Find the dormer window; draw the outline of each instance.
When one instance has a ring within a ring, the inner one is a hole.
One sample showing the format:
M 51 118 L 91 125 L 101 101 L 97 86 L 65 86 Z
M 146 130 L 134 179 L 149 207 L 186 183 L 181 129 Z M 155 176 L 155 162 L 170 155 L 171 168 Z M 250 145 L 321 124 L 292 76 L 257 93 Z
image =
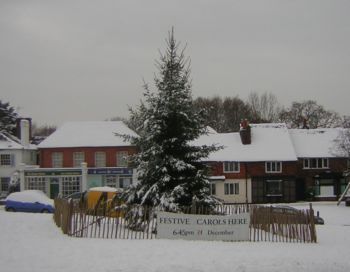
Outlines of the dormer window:
M 271 162 L 266 162 L 265 165 L 265 172 L 268 173 L 281 173 L 282 171 L 282 162 L 278 161 L 269 161 Z
M 239 162 L 227 161 L 223 163 L 223 172 L 226 173 L 239 173 L 240 171 L 240 166 Z

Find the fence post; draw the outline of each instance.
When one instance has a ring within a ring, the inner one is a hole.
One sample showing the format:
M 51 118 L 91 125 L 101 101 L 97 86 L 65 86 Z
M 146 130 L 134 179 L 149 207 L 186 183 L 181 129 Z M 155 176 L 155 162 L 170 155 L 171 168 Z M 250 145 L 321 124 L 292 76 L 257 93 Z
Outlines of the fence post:
M 311 242 L 317 243 L 316 229 L 314 219 L 314 211 L 312 207 L 312 203 L 309 203 L 310 209 L 310 219 L 309 217 L 310 223 L 310 228 Z

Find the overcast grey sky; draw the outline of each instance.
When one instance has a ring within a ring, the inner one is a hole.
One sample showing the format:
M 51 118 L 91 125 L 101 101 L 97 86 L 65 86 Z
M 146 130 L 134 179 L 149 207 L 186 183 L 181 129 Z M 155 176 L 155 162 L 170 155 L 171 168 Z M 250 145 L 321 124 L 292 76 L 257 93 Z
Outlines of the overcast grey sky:
M 176 38 L 183 45 L 187 44 L 186 55 L 192 59 L 193 96 L 238 96 L 245 100 L 251 91 L 262 93 L 266 91 L 275 94 L 282 105 L 289 106 L 292 101 L 315 100 L 329 110 L 334 110 L 343 115 L 350 115 L 350 1 L 346 0 L 251 0 L 214 0 L 210 1 L 200 0 L 143 0 L 137 1 L 99 0 L 39 1 L 21 0 L 0 0 L 0 99 L 19 109 L 21 115 L 31 117 L 38 124 L 60 125 L 65 121 L 88 120 L 102 120 L 117 116 L 128 116 L 128 106 L 136 106 L 143 97 L 143 80 L 152 84 L 156 70 L 155 60 L 159 59 L 159 50 L 164 51 L 167 33 L 174 25 Z

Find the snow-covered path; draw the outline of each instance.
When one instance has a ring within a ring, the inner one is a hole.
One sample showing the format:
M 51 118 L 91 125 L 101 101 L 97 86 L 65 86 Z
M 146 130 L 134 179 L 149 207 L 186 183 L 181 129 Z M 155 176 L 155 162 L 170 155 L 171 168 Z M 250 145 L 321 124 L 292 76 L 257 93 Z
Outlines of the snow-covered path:
M 315 203 L 314 208 L 319 211 L 327 223 L 323 226 L 317 226 L 318 244 L 298 244 L 263 242 L 221 242 L 166 240 L 119 240 L 87 239 L 71 238 L 62 234 L 52 221 L 52 215 L 44 214 L 9 213 L 0 208 L 0 272 L 61 272 L 74 271 L 78 272 L 159 271 L 175 272 L 198 271 L 266 271 L 270 272 L 277 271 L 326 271 L 350 271 L 350 207 L 341 206 L 337 207 L 335 203 Z M 295 204 L 303 209 L 306 204 Z

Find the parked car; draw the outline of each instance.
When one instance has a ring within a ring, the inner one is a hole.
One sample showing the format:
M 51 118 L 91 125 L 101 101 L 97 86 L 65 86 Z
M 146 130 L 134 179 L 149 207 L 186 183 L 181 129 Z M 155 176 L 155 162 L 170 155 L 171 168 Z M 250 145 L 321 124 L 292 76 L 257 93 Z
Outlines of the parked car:
M 280 213 L 295 214 L 301 211 L 293 207 L 286 205 L 275 205 L 277 206 L 272 206 L 273 211 Z M 315 224 L 324 225 L 324 219 L 319 216 L 315 215 L 314 216 L 314 222 Z
M 14 212 L 18 211 L 23 212 L 46 213 L 54 213 L 54 204 L 53 200 L 48 197 L 45 193 L 39 190 L 25 190 L 25 191 L 10 193 L 12 194 L 8 195 L 5 201 L 5 210 Z
M 75 202 L 79 202 L 82 197 L 87 193 L 85 192 L 77 192 L 73 193 L 62 198 L 67 199 L 71 199 Z

